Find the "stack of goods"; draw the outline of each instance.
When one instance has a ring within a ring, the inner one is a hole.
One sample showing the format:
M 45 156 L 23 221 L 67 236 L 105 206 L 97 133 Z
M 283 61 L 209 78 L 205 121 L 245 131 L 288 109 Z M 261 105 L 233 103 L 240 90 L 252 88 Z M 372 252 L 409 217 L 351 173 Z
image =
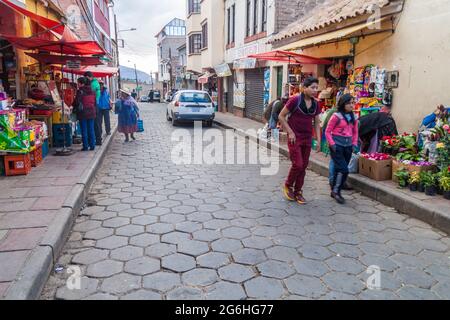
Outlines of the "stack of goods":
M 368 66 L 356 68 L 352 74 L 348 77 L 348 88 L 350 92 L 356 99 L 355 112 L 362 116 L 371 112 L 378 111 L 382 105 L 385 88 L 384 83 L 386 75 L 386 69 L 381 69 L 374 65 L 366 65 Z
M 390 155 L 382 153 L 375 153 L 371 154 L 361 153 L 359 161 L 359 173 L 374 180 L 379 181 L 390 180 L 392 177 L 392 159 Z

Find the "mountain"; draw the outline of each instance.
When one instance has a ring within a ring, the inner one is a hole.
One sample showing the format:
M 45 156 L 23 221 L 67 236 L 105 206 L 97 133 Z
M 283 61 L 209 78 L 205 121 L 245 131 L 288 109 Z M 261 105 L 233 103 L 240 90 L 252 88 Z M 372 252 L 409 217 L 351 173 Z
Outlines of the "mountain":
M 135 69 L 124 66 L 120 66 L 121 79 L 126 80 L 130 80 L 135 81 L 136 77 L 135 73 Z M 151 83 L 151 77 L 149 74 L 139 70 L 137 70 L 137 73 L 139 82 L 143 82 L 149 84 Z

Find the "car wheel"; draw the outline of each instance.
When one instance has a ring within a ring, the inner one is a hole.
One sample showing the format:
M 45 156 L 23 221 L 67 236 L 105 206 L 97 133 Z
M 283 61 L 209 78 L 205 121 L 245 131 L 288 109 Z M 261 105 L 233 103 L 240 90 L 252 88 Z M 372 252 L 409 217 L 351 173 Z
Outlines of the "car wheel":
M 213 122 L 214 121 L 210 120 L 206 122 L 206 126 L 210 128 L 212 127 L 213 123 Z
M 167 109 L 166 111 L 166 117 L 167 121 L 171 121 L 172 119 L 169 115 L 169 113 Z

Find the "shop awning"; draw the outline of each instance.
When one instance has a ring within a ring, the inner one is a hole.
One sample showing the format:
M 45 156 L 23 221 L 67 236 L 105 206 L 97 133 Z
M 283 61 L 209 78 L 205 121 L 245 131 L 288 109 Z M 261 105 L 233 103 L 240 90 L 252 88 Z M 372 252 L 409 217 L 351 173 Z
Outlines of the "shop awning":
M 47 18 L 34 13 L 16 4 L 9 0 L 0 0 L 0 3 L 2 3 L 15 11 L 20 13 L 26 16 L 35 22 L 47 29 L 50 29 L 60 35 L 64 34 L 64 25 L 60 22 L 50 19 Z
M 91 66 L 87 66 L 79 69 L 75 69 L 63 68 L 63 72 L 68 73 L 70 73 L 78 75 L 84 75 L 86 71 L 87 72 L 89 71 L 93 73 L 94 77 L 98 77 L 100 78 L 105 77 L 109 77 L 113 76 L 118 73 L 118 69 L 117 67 L 97 66 L 98 67 Z
M 338 41 L 350 36 L 351 35 L 364 29 L 372 27 L 385 21 L 388 17 L 383 18 L 379 19 L 349 27 L 345 28 L 335 31 L 316 36 L 303 39 L 289 44 L 280 48 L 280 50 L 295 50 L 303 48 L 321 44 L 332 41 Z M 392 31 L 390 29 L 385 31 Z M 381 32 L 378 29 L 377 32 Z
M 59 41 L 50 40 L 46 40 L 38 38 L 26 38 L 0 34 L 0 38 L 3 38 L 9 42 L 14 46 L 24 50 L 40 50 L 54 53 L 72 55 L 103 55 L 107 53 L 101 48 L 97 42 L 93 41 L 79 41 L 67 26 L 66 26 L 62 37 Z
M 277 50 L 260 54 L 250 55 L 249 58 L 254 58 L 260 60 L 273 61 L 284 62 L 292 64 L 326 64 L 324 65 L 332 64 L 332 61 L 321 59 L 316 58 L 288 51 Z
M 85 66 L 89 66 L 102 65 L 102 61 L 97 57 L 76 56 L 68 55 L 63 55 L 40 53 L 27 53 L 26 54 L 36 60 L 43 64 L 49 65 L 53 64 L 62 65 L 66 65 L 70 61 L 79 61 L 81 65 Z

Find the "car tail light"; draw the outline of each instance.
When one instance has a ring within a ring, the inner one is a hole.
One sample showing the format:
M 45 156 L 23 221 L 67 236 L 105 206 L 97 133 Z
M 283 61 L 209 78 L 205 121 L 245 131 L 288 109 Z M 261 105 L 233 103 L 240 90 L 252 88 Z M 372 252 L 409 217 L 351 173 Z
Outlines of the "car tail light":
M 178 101 L 176 102 L 175 103 L 175 107 L 179 107 L 180 105 Z

